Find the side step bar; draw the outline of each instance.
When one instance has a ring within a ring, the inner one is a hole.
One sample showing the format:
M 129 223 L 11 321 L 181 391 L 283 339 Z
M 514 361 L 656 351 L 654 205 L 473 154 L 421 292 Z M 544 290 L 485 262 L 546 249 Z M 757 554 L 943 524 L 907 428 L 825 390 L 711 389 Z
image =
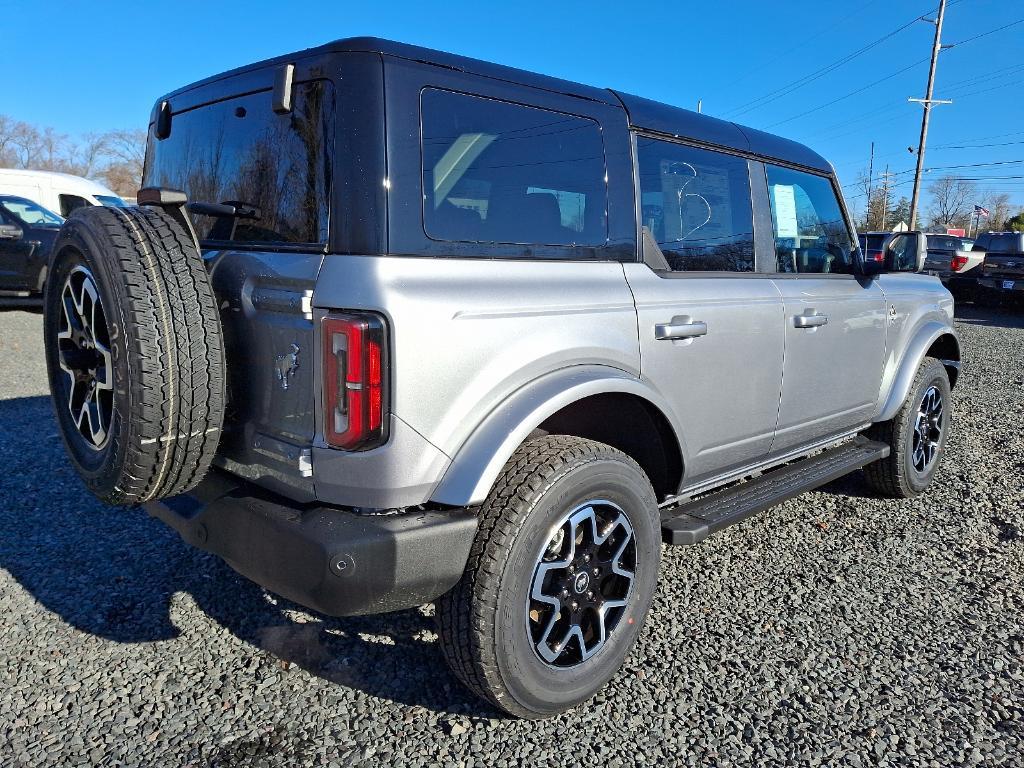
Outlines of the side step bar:
M 758 477 L 703 496 L 697 499 L 662 511 L 661 519 L 663 540 L 666 544 L 687 545 L 698 543 L 711 534 L 737 523 L 755 514 L 841 477 L 872 462 L 886 458 L 891 451 L 888 445 L 859 436 L 850 442 L 770 471 Z

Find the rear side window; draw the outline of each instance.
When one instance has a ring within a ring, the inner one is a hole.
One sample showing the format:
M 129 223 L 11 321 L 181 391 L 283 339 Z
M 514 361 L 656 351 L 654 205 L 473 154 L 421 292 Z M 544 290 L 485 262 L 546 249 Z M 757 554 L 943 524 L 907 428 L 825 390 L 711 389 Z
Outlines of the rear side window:
M 329 81 L 319 80 L 295 85 L 293 112 L 281 115 L 272 112 L 272 92 L 265 91 L 218 102 L 173 115 L 170 136 L 160 141 L 150 135 L 144 185 L 170 187 L 185 191 L 190 201 L 239 204 L 255 209 L 248 218 L 194 216 L 200 239 L 209 242 L 227 242 L 243 244 L 323 244 L 327 240 L 334 111 L 333 87 Z
M 83 197 L 66 193 L 58 194 L 58 198 L 62 216 L 67 217 L 75 210 L 79 208 L 90 206 L 92 204 Z
M 599 125 L 592 120 L 552 111 L 436 89 L 425 89 L 422 94 L 422 145 L 423 217 L 425 234 L 436 240 L 567 246 L 602 246 L 607 240 L 607 191 L 603 141 Z
M 765 164 L 776 249 L 777 273 L 829 273 L 848 274 L 853 272 L 852 249 L 852 238 L 836 194 L 828 178 L 783 167 Z
M 754 269 L 753 223 L 747 160 L 738 157 L 642 136 L 636 139 L 639 165 L 642 225 L 656 241 L 672 271 L 727 271 L 748 272 Z

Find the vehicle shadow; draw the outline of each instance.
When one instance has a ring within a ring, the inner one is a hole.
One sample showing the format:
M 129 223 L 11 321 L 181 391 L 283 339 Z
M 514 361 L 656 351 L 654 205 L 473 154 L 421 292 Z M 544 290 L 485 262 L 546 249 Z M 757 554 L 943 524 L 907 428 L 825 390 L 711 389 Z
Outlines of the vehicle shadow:
M 974 303 L 966 304 L 957 303 L 955 309 L 955 322 L 976 325 L 1010 328 L 1024 328 L 1024 305 L 1014 305 L 986 306 Z
M 138 508 L 109 507 L 89 495 L 65 457 L 47 396 L 0 400 L 0 460 L 6 473 L 0 495 L 0 564 L 38 603 L 80 631 L 120 643 L 138 643 L 172 639 L 184 633 L 203 632 L 193 621 L 178 627 L 173 618 L 182 611 L 180 593 L 190 596 L 205 615 L 262 652 L 255 655 L 268 668 L 285 661 L 327 680 L 389 700 L 439 711 L 493 719 L 501 715 L 468 693 L 447 670 L 435 641 L 433 620 L 420 609 L 367 617 L 335 618 L 319 615 L 267 592 L 237 574 L 216 557 L 185 545 L 174 532 Z

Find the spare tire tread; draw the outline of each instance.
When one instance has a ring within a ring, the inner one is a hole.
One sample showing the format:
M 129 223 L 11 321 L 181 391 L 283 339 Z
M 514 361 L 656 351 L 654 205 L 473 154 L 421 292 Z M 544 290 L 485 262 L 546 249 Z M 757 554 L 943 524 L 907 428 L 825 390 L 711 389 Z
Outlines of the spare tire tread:
M 207 472 L 216 453 L 225 409 L 225 368 L 222 330 L 216 300 L 206 267 L 189 234 L 162 210 L 138 207 L 118 209 L 97 207 L 76 211 L 69 224 L 91 230 L 70 241 L 77 245 L 95 243 L 97 248 L 80 248 L 115 305 L 106 311 L 115 314 L 125 358 L 126 381 L 115 381 L 115 389 L 127 392 L 117 438 L 122 444 L 111 447 L 112 459 L 100 473 L 82 474 L 93 493 L 109 503 L 137 503 L 179 494 L 193 488 Z

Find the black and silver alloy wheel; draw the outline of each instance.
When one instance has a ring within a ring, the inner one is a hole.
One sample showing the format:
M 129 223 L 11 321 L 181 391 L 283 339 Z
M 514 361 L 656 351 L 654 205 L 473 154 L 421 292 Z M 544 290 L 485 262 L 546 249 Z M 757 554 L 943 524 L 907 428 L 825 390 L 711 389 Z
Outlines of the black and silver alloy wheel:
M 937 387 L 933 385 L 926 390 L 920 402 L 914 427 L 912 461 L 916 470 L 923 474 L 936 460 L 943 435 L 944 417 L 944 400 Z
M 655 493 L 646 474 L 633 459 L 608 445 L 574 436 L 552 434 L 533 438 L 523 443 L 509 459 L 479 511 L 477 534 L 461 581 L 438 601 L 439 642 L 452 671 L 472 690 L 509 714 L 531 718 L 550 716 L 574 706 L 594 695 L 620 668 L 640 632 L 654 596 L 661 552 L 660 518 Z
M 868 483 L 881 494 L 901 498 L 908 498 L 923 492 L 930 484 L 941 463 L 952 420 L 952 405 L 950 379 L 942 362 L 933 358 L 925 358 L 919 366 L 903 404 L 893 419 L 875 424 L 865 433 L 871 439 L 890 445 L 890 456 L 866 466 L 864 470 Z
M 81 439 L 88 448 L 101 451 L 108 442 L 113 414 L 113 370 L 107 321 L 102 301 L 92 273 L 83 265 L 77 265 L 67 275 L 60 294 L 61 313 L 56 338 L 58 364 L 64 374 L 60 383 L 60 402 L 64 403 Z
M 606 500 L 592 500 L 574 509 L 553 529 L 549 540 L 538 555 L 530 590 L 527 629 L 536 652 L 543 662 L 556 667 L 571 667 L 585 661 L 603 648 L 626 611 L 635 580 L 636 548 L 632 526 L 624 509 Z

